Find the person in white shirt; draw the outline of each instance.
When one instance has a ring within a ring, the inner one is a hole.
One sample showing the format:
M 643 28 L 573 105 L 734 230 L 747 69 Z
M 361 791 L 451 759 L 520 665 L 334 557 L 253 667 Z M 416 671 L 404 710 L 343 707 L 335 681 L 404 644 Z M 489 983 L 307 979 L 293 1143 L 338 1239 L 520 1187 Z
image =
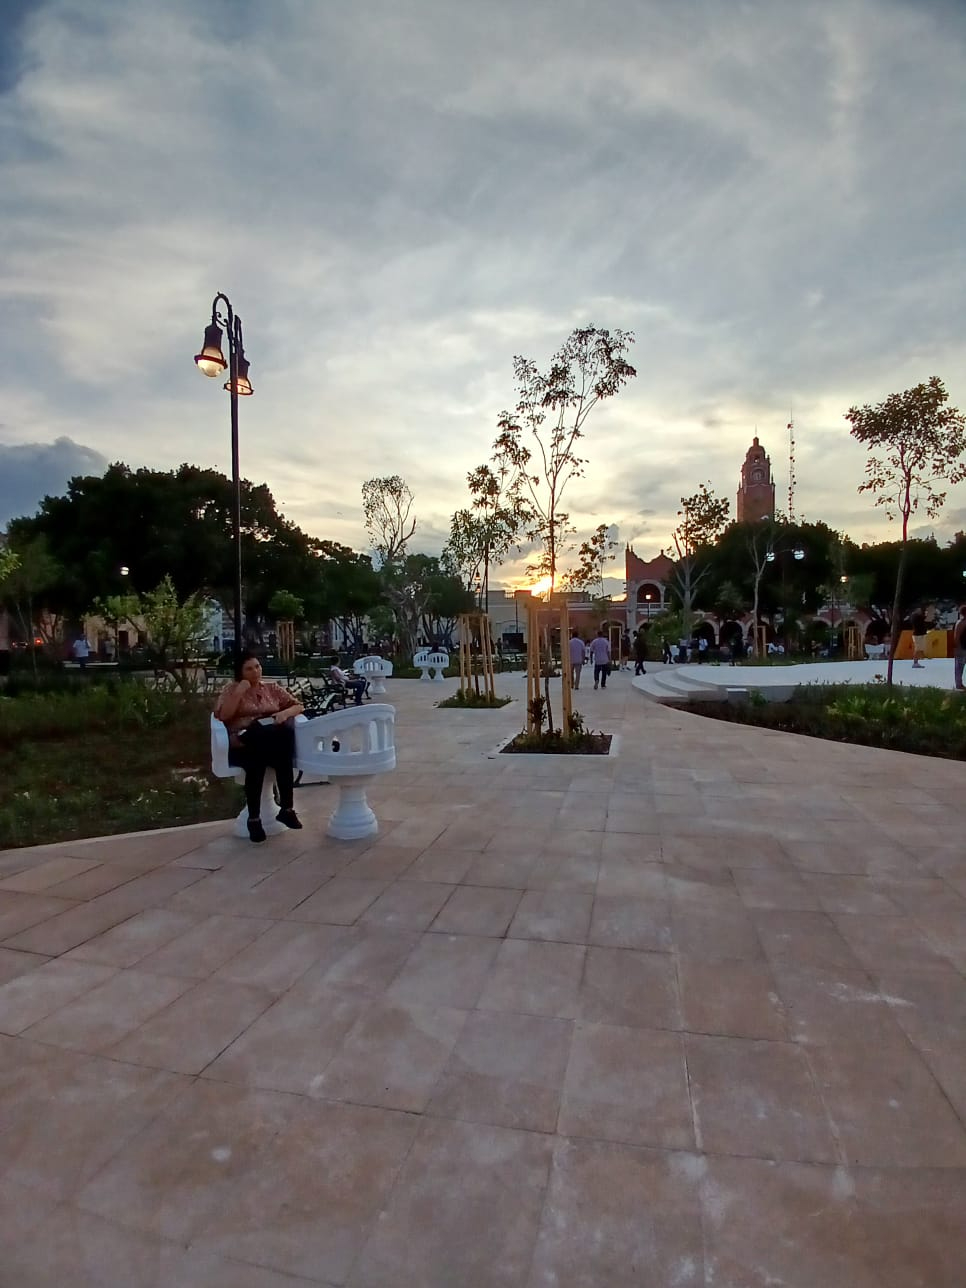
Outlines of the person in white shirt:
M 581 673 L 585 658 L 585 644 L 574 628 L 569 645 L 569 658 L 571 670 L 571 687 L 575 690 L 579 689 Z
M 607 678 L 610 672 L 611 650 L 609 642 L 602 628 L 590 645 L 591 658 L 594 664 L 594 689 L 606 688 Z
M 90 647 L 85 635 L 80 635 L 74 642 L 72 646 L 72 652 L 74 658 L 82 669 L 86 668 L 87 662 L 90 655 Z
M 337 665 L 333 665 L 330 669 L 330 675 L 332 679 L 346 688 L 353 694 L 356 705 L 361 705 L 364 693 L 368 686 L 368 682 L 364 679 L 349 674 Z

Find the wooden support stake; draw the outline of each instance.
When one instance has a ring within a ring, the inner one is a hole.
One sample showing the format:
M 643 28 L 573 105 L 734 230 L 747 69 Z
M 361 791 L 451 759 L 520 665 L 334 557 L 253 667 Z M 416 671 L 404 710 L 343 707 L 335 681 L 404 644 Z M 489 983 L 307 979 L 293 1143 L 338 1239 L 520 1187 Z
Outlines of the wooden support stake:
M 562 684 L 562 721 L 561 726 L 564 737 L 569 737 L 572 712 L 572 696 L 570 654 L 570 628 L 569 603 L 564 597 L 560 604 L 560 640 Z

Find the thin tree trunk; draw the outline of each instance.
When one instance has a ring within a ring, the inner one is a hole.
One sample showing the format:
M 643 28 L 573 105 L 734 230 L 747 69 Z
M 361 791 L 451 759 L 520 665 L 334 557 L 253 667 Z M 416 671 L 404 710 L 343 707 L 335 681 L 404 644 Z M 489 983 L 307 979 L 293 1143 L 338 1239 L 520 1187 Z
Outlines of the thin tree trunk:
M 887 686 L 891 688 L 893 684 L 893 673 L 895 656 L 901 631 L 901 600 L 904 581 L 907 551 L 907 543 L 904 537 L 900 552 L 900 556 L 893 604 L 889 654 L 886 680 Z

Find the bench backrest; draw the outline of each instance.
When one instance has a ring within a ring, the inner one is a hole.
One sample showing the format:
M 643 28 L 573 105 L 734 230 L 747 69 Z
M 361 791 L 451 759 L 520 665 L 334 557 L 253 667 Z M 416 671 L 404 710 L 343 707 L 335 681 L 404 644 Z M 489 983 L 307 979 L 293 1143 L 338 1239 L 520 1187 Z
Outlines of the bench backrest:
M 233 777 L 239 772 L 237 768 L 229 764 L 229 737 L 228 730 L 224 723 L 212 713 L 210 717 L 212 772 L 215 776 L 220 778 Z

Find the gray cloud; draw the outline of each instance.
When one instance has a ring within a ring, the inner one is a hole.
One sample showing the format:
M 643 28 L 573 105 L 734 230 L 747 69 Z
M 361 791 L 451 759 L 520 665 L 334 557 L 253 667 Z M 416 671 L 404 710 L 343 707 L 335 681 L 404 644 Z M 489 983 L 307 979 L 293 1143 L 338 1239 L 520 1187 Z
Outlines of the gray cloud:
M 63 494 L 70 478 L 76 475 L 101 475 L 109 462 L 100 452 L 64 437 L 50 443 L 0 444 L 0 528 L 12 519 L 34 513 L 45 496 Z
M 707 479 L 733 502 L 739 467 L 756 426 L 784 491 L 788 406 L 799 425 L 799 509 L 865 539 L 889 528 L 855 491 L 864 464 L 841 416 L 851 403 L 873 401 L 935 373 L 947 378 L 954 403 L 966 403 L 960 348 L 966 329 L 961 234 L 966 178 L 955 164 L 966 124 L 966 9 L 928 0 L 807 0 L 794 4 L 605 0 L 591 20 L 579 0 L 453 5 L 450 0 L 374 0 L 362 6 L 275 3 L 103 0 L 83 11 L 71 0 L 18 7 L 0 116 L 5 252 L 0 268 L 1 382 L 9 431 L 23 442 L 67 435 L 112 458 L 169 469 L 185 459 L 227 469 L 228 413 L 219 383 L 199 380 L 192 363 L 215 289 L 226 288 L 242 314 L 256 395 L 242 407 L 242 472 L 268 482 L 288 515 L 312 532 L 363 546 L 359 485 L 371 475 L 401 472 L 412 485 L 427 540 L 436 540 L 465 498 L 465 471 L 488 457 L 498 411 L 513 404 L 512 354 L 545 360 L 576 323 L 634 328 L 639 379 L 590 423 L 587 474 L 567 497 L 578 526 L 617 521 L 623 537 L 665 545 L 679 497 Z

